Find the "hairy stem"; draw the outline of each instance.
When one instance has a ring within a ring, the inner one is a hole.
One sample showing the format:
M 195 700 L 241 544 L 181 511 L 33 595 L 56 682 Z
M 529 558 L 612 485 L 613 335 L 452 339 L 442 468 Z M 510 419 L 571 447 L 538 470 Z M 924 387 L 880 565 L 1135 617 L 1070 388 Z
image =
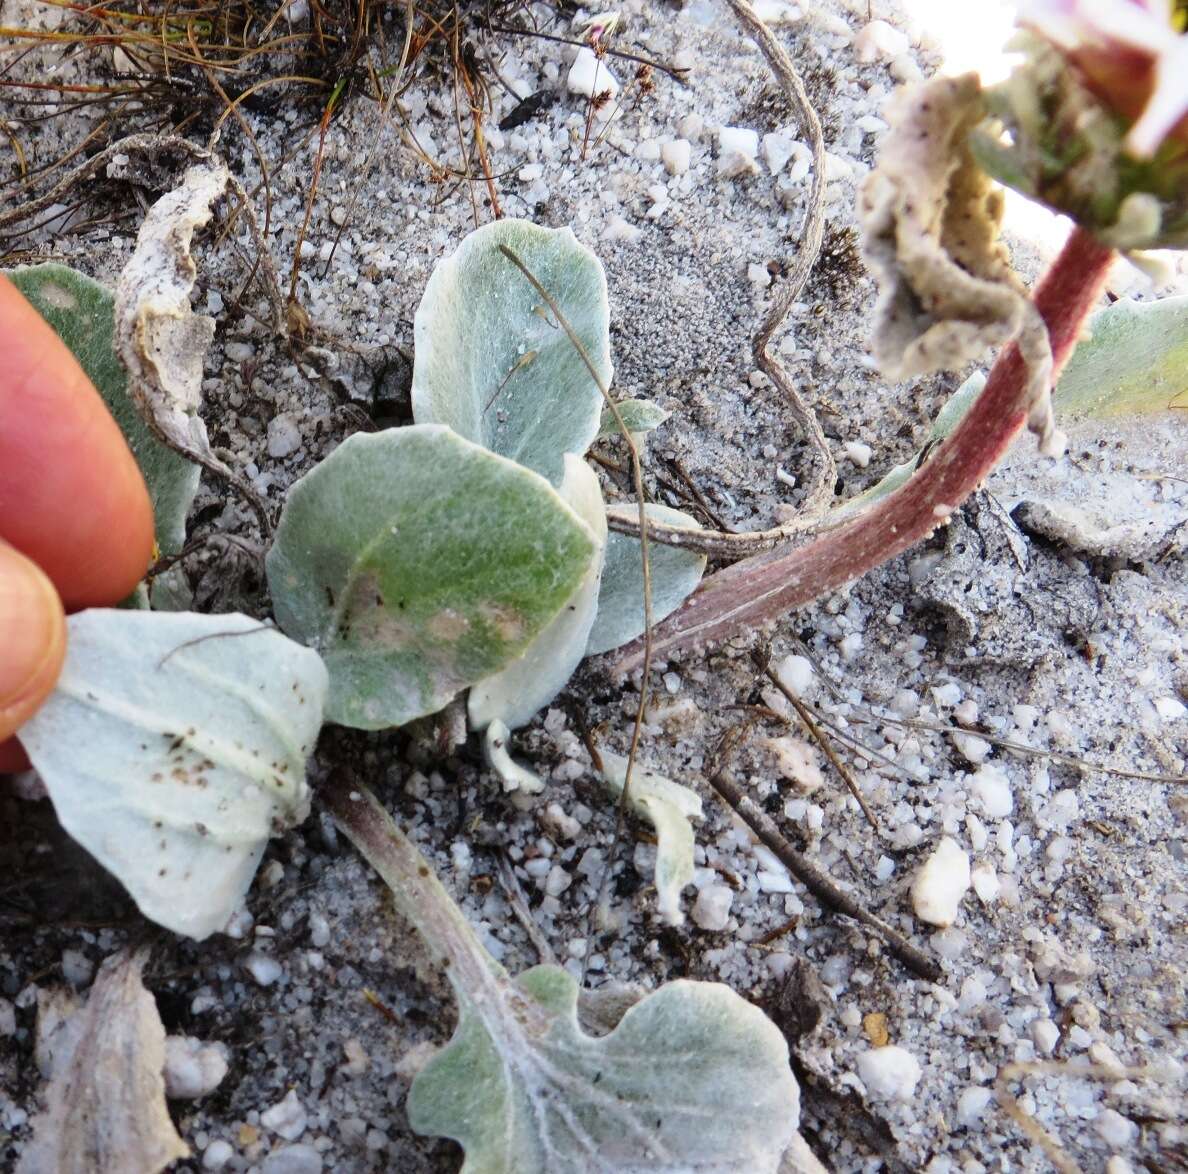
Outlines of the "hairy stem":
M 501 966 L 486 951 L 458 905 L 448 893 L 423 855 L 365 787 L 334 780 L 320 792 L 320 797 L 342 831 L 390 888 L 397 909 L 421 935 L 435 960 L 448 977 L 459 1000 L 474 1010 L 497 1039 L 500 1017 L 514 1014 L 527 1024 L 541 1029 L 545 1020 L 540 1010 L 511 984 Z
M 794 549 L 782 547 L 735 564 L 706 579 L 698 591 L 654 632 L 653 651 L 658 655 L 721 640 L 769 622 L 836 589 L 892 559 L 932 533 L 987 478 L 1026 423 L 1029 407 L 1027 370 L 1014 343 L 999 355 L 981 395 L 949 438 L 906 484 L 851 520 Z M 1072 354 L 1086 318 L 1097 302 L 1114 253 L 1078 226 L 1035 291 L 1035 304 L 1048 329 L 1054 363 L 1053 380 Z M 616 675 L 633 671 L 643 663 L 638 641 L 625 647 L 612 665 Z

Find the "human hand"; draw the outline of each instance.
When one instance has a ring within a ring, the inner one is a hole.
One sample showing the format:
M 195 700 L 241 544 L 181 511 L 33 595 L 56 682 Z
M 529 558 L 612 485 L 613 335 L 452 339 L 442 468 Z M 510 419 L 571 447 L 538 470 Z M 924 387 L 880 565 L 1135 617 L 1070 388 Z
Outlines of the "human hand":
M 0 772 L 24 769 L 28 762 L 12 734 L 36 711 L 57 682 L 66 650 L 65 612 L 118 603 L 132 591 L 149 565 L 153 544 L 153 514 L 149 495 L 134 459 L 113 417 L 70 351 L 9 280 L 0 273 Z

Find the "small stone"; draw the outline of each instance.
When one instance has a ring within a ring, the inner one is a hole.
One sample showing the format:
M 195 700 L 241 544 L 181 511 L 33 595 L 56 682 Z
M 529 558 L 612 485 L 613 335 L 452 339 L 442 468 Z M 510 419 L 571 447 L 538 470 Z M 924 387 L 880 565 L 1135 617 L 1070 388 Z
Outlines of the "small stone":
M 772 175 L 779 175 L 792 160 L 793 166 L 789 174 L 790 182 L 797 182 L 806 175 L 811 166 L 812 155 L 808 147 L 786 134 L 778 132 L 769 132 L 764 135 L 762 142 L 764 159 Z M 797 173 L 803 164 L 803 172 Z
M 308 920 L 311 944 L 319 950 L 325 947 L 330 941 L 330 926 L 327 918 L 320 912 L 315 910 L 310 912 Z
M 878 60 L 891 60 L 907 52 L 910 47 L 910 42 L 907 36 L 883 20 L 873 20 L 857 33 L 854 42 L 855 52 L 859 63 L 870 64 Z
M 610 99 L 602 108 L 613 107 L 613 100 L 620 91 L 619 83 L 603 60 L 599 59 L 590 47 L 583 47 L 579 51 L 570 69 L 567 79 L 568 92 L 590 98 L 610 92 Z
M 989 755 L 992 748 L 986 741 L 974 735 L 961 733 L 953 735 L 953 743 L 958 752 L 972 765 L 980 765 Z
M 251 343 L 240 341 L 228 341 L 224 347 L 224 353 L 227 360 L 233 363 L 242 364 L 255 356 L 255 348 Z
M 1154 699 L 1153 704 L 1156 711 L 1163 720 L 1169 722 L 1181 719 L 1188 715 L 1188 707 L 1177 699 L 1169 696 L 1162 696 Z
M 980 1121 L 994 1098 L 993 1089 L 985 1087 L 976 1086 L 965 1089 L 958 1098 L 957 1109 L 957 1118 L 961 1125 L 968 1127 L 975 1125 Z
M 906 1101 L 911 1099 L 922 1074 L 921 1066 L 912 1054 L 898 1045 L 888 1045 L 868 1050 L 858 1057 L 857 1065 L 859 1077 L 871 1095 L 885 1099 Z
M 815 671 L 811 661 L 801 655 L 790 655 L 772 665 L 773 671 L 785 688 L 799 697 L 804 697 L 810 694 L 815 685 Z
M 171 1099 L 192 1100 L 207 1096 L 221 1083 L 228 1070 L 228 1057 L 225 1045 L 218 1043 L 209 1043 L 190 1036 L 168 1036 L 165 1042 L 165 1063 L 163 1072 L 166 1096 Z
M 882 1048 L 889 1044 L 890 1038 L 887 1026 L 887 1018 L 884 1012 L 872 1012 L 865 1015 L 862 1020 L 863 1031 L 872 1045 L 877 1048 Z
M 704 118 L 698 113 L 692 112 L 683 116 L 677 124 L 678 133 L 683 137 L 691 141 L 700 138 L 704 129 Z
M 320 1174 L 323 1169 L 323 1157 L 312 1145 L 300 1144 L 285 1147 L 270 1154 L 260 1165 L 260 1174 Z
M 266 987 L 275 983 L 283 974 L 283 968 L 274 958 L 257 951 L 252 951 L 243 962 L 244 968 L 259 985 Z
M 1049 1018 L 1037 1018 L 1030 1024 L 1030 1033 L 1032 1041 L 1038 1053 L 1042 1055 L 1052 1055 L 1060 1039 L 1060 1032 L 1058 1026 Z
M 218 1171 L 224 1168 L 234 1155 L 234 1149 L 226 1140 L 218 1139 L 209 1143 L 203 1154 L 203 1170 Z
M 722 127 L 719 132 L 719 148 L 718 177 L 723 178 L 732 178 L 757 172 L 756 156 L 759 148 L 758 132 L 750 129 L 735 127 Z
M 632 244 L 636 243 L 642 235 L 642 230 L 637 226 L 631 224 L 618 214 L 614 214 L 608 218 L 602 235 L 604 240 Z
M 1001 890 L 1001 883 L 993 866 L 987 862 L 980 862 L 971 869 L 971 882 L 977 896 L 985 904 L 990 904 L 998 898 Z
M 682 138 L 663 143 L 660 148 L 660 156 L 665 168 L 670 175 L 677 176 L 686 174 L 689 170 L 691 159 L 691 145 L 688 140 Z
M 772 277 L 766 265 L 752 262 L 748 266 L 747 273 L 748 281 L 753 285 L 760 289 L 766 288 L 770 285 Z
M 353 1037 L 345 1041 L 343 1048 L 345 1059 L 343 1069 L 349 1076 L 360 1076 L 366 1073 L 370 1064 L 370 1058 L 361 1041 Z
M 331 209 L 330 216 L 331 220 L 336 226 L 341 227 L 346 224 L 347 216 L 347 211 L 345 207 L 340 205 L 336 205 Z
M 992 764 L 983 764 L 970 779 L 970 788 L 985 814 L 991 818 L 1004 818 L 1013 812 L 1013 797 L 1009 779 L 1002 770 Z
M 844 444 L 844 449 L 847 458 L 858 468 L 865 468 L 869 466 L 873 453 L 872 447 L 862 442 L 850 441 Z
M 912 885 L 911 894 L 914 912 L 920 920 L 942 927 L 950 926 L 955 921 L 960 903 L 970 885 L 970 866 L 968 856 L 952 838 L 943 837 L 931 855 L 917 873 Z
M 756 878 L 760 891 L 768 893 L 790 893 L 794 891 L 790 875 L 785 872 L 778 872 L 767 870 L 761 870 L 756 873 Z
M 692 921 L 700 928 L 707 931 L 716 932 L 724 930 L 727 926 L 733 899 L 733 891 L 723 884 L 711 883 L 700 890 L 691 912 Z
M 266 1128 L 274 1132 L 287 1141 L 295 1141 L 305 1131 L 307 1123 L 306 1111 L 298 1098 L 295 1090 L 290 1089 L 285 1098 L 260 1114 L 260 1123 Z
M 62 954 L 61 967 L 63 978 L 74 987 L 80 988 L 89 984 L 94 974 L 94 964 L 82 951 L 75 949 L 65 949 Z
M 1112 1109 L 1107 1108 L 1099 1114 L 1094 1124 L 1096 1131 L 1105 1143 L 1113 1149 L 1124 1149 L 1135 1143 L 1139 1130 L 1136 1124 Z
M 279 414 L 269 422 L 267 432 L 267 454 L 274 459 L 283 459 L 293 454 L 301 447 L 302 439 L 301 433 L 293 417 L 287 414 Z

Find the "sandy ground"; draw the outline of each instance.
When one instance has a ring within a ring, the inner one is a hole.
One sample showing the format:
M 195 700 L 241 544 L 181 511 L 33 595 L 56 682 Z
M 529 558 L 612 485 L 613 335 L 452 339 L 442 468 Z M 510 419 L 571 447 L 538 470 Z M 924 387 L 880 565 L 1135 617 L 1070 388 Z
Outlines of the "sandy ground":
M 1176 1169 L 1188 1162 L 1183 1075 L 1186 977 L 1183 788 L 1100 769 L 1183 776 L 1188 739 L 1183 523 L 1188 517 L 1183 413 L 1133 426 L 1079 425 L 1063 462 L 1044 461 L 1025 438 L 989 483 L 929 544 L 765 633 L 673 664 L 657 676 L 644 753 L 651 764 L 703 792 L 695 899 L 729 907 L 723 929 L 662 926 L 648 882 L 652 850 L 633 826 L 614 867 L 618 931 L 588 938 L 585 920 L 613 834 L 613 816 L 579 736 L 583 723 L 612 748 L 624 748 L 637 695 L 587 668 L 517 742 L 517 756 L 552 779 L 540 803 L 523 812 L 507 803 L 472 741 L 439 758 L 429 735 L 329 732 L 320 746 L 314 780 L 338 769 L 371 785 L 416 838 L 496 955 L 514 972 L 540 960 L 499 881 L 499 856 L 509 859 L 548 949 L 595 984 L 691 977 L 725 981 L 769 1011 L 789 1036 L 803 1090 L 802 1131 L 831 1170 L 1044 1170 L 1046 1161 L 996 1104 L 990 1089 L 1005 1064 L 1045 1062 L 1011 1087 L 1085 1170 Z M 33 1057 L 38 992 L 63 982 L 85 987 L 98 961 L 129 940 L 155 944 L 148 978 L 169 1032 L 225 1045 L 230 1069 L 205 1098 L 171 1105 L 194 1159 L 177 1167 L 288 1173 L 457 1170 L 457 1147 L 413 1136 L 403 1114 L 410 1048 L 448 1038 L 453 1004 L 370 873 L 320 814 L 273 846 L 236 932 L 196 946 L 154 930 L 57 830 L 49 807 L 4 796 L 0 832 L 0 1167 L 16 1163 L 41 1081 Z M 753 47 L 710 0 L 628 5 L 624 42 L 691 71 L 685 86 L 658 74 L 650 96 L 632 87 L 606 134 L 586 135 L 587 104 L 563 91 L 572 50 L 542 42 L 499 42 L 501 74 L 513 92 L 558 89 L 558 100 L 524 125 L 489 137 L 504 214 L 572 227 L 607 265 L 617 392 L 652 399 L 673 413 L 649 444 L 649 478 L 659 500 L 690 509 L 689 480 L 721 519 L 742 529 L 770 525 L 793 508 L 806 450 L 773 391 L 750 367 L 749 336 L 797 246 L 809 183 L 794 167 L 719 178 L 718 128 L 732 125 L 794 141 L 802 137 Z M 203 256 L 196 302 L 220 322 L 207 370 L 205 417 L 215 445 L 271 499 L 355 429 L 406 421 L 412 316 L 433 263 L 489 212 L 483 187 L 440 183 L 371 103 L 354 101 L 330 128 L 299 288 L 321 350 L 291 352 L 236 303 L 245 254 L 230 246 Z M 778 344 L 801 390 L 819 413 L 839 463 L 839 501 L 913 453 L 959 374 L 902 386 L 881 381 L 864 350 L 873 289 L 853 250 L 854 187 L 871 165 L 883 127 L 878 111 L 898 79 L 940 63 L 933 43 L 861 64 L 853 42 L 867 20 L 866 3 L 815 3 L 781 28 L 823 119 L 829 156 L 827 252 Z M 754 702 L 785 708 L 759 675 L 751 652 L 765 647 L 830 727 L 880 825 L 876 832 L 795 722 L 757 724 L 737 755 L 737 774 L 789 836 L 845 886 L 943 961 L 943 983 L 917 981 L 864 932 L 822 911 L 714 800 L 700 772 L 721 737 Z M 294 109 L 247 115 L 273 170 L 270 248 L 285 274 L 296 245 L 314 149 Z M 214 542 L 184 564 L 196 608 L 268 614 L 258 563 L 249 552 Z M 913 918 L 909 886 L 942 837 L 951 837 L 975 871 L 954 926 L 940 931 Z M 405 95 L 404 121 L 428 155 L 458 162 L 452 92 L 429 74 Z M 110 280 L 130 251 L 136 218 L 105 231 L 24 242 Z M 191 535 L 257 535 L 249 509 L 208 480 L 191 515 Z M 918 1082 L 885 1072 L 862 1057 L 888 1039 L 915 1058 Z M 252 149 L 228 131 L 226 157 L 249 189 L 260 175 Z M 678 137 L 691 143 L 689 171 L 670 176 L 660 146 Z M 1053 502 L 1088 511 L 1074 530 L 1051 523 Z M 1020 241 L 1020 265 L 1032 274 L 1046 245 Z M 919 35 L 905 15 L 880 4 L 878 14 Z M 110 200 L 114 182 L 99 176 L 92 196 Z

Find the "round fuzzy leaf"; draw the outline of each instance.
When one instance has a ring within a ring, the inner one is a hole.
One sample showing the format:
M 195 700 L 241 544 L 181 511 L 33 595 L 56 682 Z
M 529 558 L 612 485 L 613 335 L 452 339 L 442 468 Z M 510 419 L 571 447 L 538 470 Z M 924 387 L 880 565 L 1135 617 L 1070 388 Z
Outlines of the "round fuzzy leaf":
M 640 635 L 645 627 L 641 547 L 638 538 L 611 532 L 608 539 L 596 617 L 587 642 L 586 653 L 592 655 L 616 648 Z M 676 609 L 698 586 L 707 562 L 705 555 L 653 542 L 649 546 L 653 619 L 657 623 Z M 658 522 L 697 529 L 697 523 L 685 513 L 649 502 L 645 508 L 648 517 Z
M 585 576 L 598 546 L 590 530 L 542 477 L 437 425 L 421 425 L 353 437 L 290 489 L 266 567 L 277 619 L 283 630 L 322 653 L 331 676 L 327 719 L 358 728 L 376 729 L 399 725 L 439 709 L 458 691 L 502 669 L 519 655 L 554 618 Z
M 317 655 L 247 616 L 92 609 L 70 617 L 67 659 L 55 692 L 20 733 L 21 741 L 44 781 L 63 827 L 123 883 L 146 916 L 173 931 L 200 939 L 223 928 L 247 891 L 269 836 L 304 819 L 309 809 L 304 767 L 321 725 L 327 674 Z
M 186 517 L 199 485 L 200 468 L 156 440 L 128 395 L 126 371 L 113 349 L 114 295 L 110 290 L 85 275 L 60 264 L 48 263 L 34 267 L 14 269 L 9 275 L 16 286 L 67 345 L 101 395 L 125 436 L 145 479 L 153 505 L 157 545 L 163 554 L 177 553 L 184 545 Z M 194 417 L 190 426 L 205 444 L 205 430 L 200 418 Z
M 578 242 L 569 229 L 546 229 L 521 220 L 499 220 L 475 230 L 433 271 L 415 318 L 415 353 L 412 398 L 415 421 L 446 424 L 467 439 L 529 467 L 558 485 L 562 479 L 564 453 L 583 455 L 598 433 L 603 396 L 574 346 L 533 287 L 498 247 L 503 244 L 513 250 L 561 307 L 607 387 L 612 377 L 609 338 L 609 312 L 604 271 L 596 256 Z
M 586 643 L 597 609 L 607 529 L 605 507 L 598 479 L 583 458 L 566 454 L 566 473 L 557 493 L 594 532 L 599 548 L 578 588 L 553 621 L 520 657 L 499 673 L 478 683 L 471 689 L 468 704 L 470 723 L 479 730 L 498 720 L 512 730 L 528 723 L 536 712 L 557 697 L 584 656 Z

